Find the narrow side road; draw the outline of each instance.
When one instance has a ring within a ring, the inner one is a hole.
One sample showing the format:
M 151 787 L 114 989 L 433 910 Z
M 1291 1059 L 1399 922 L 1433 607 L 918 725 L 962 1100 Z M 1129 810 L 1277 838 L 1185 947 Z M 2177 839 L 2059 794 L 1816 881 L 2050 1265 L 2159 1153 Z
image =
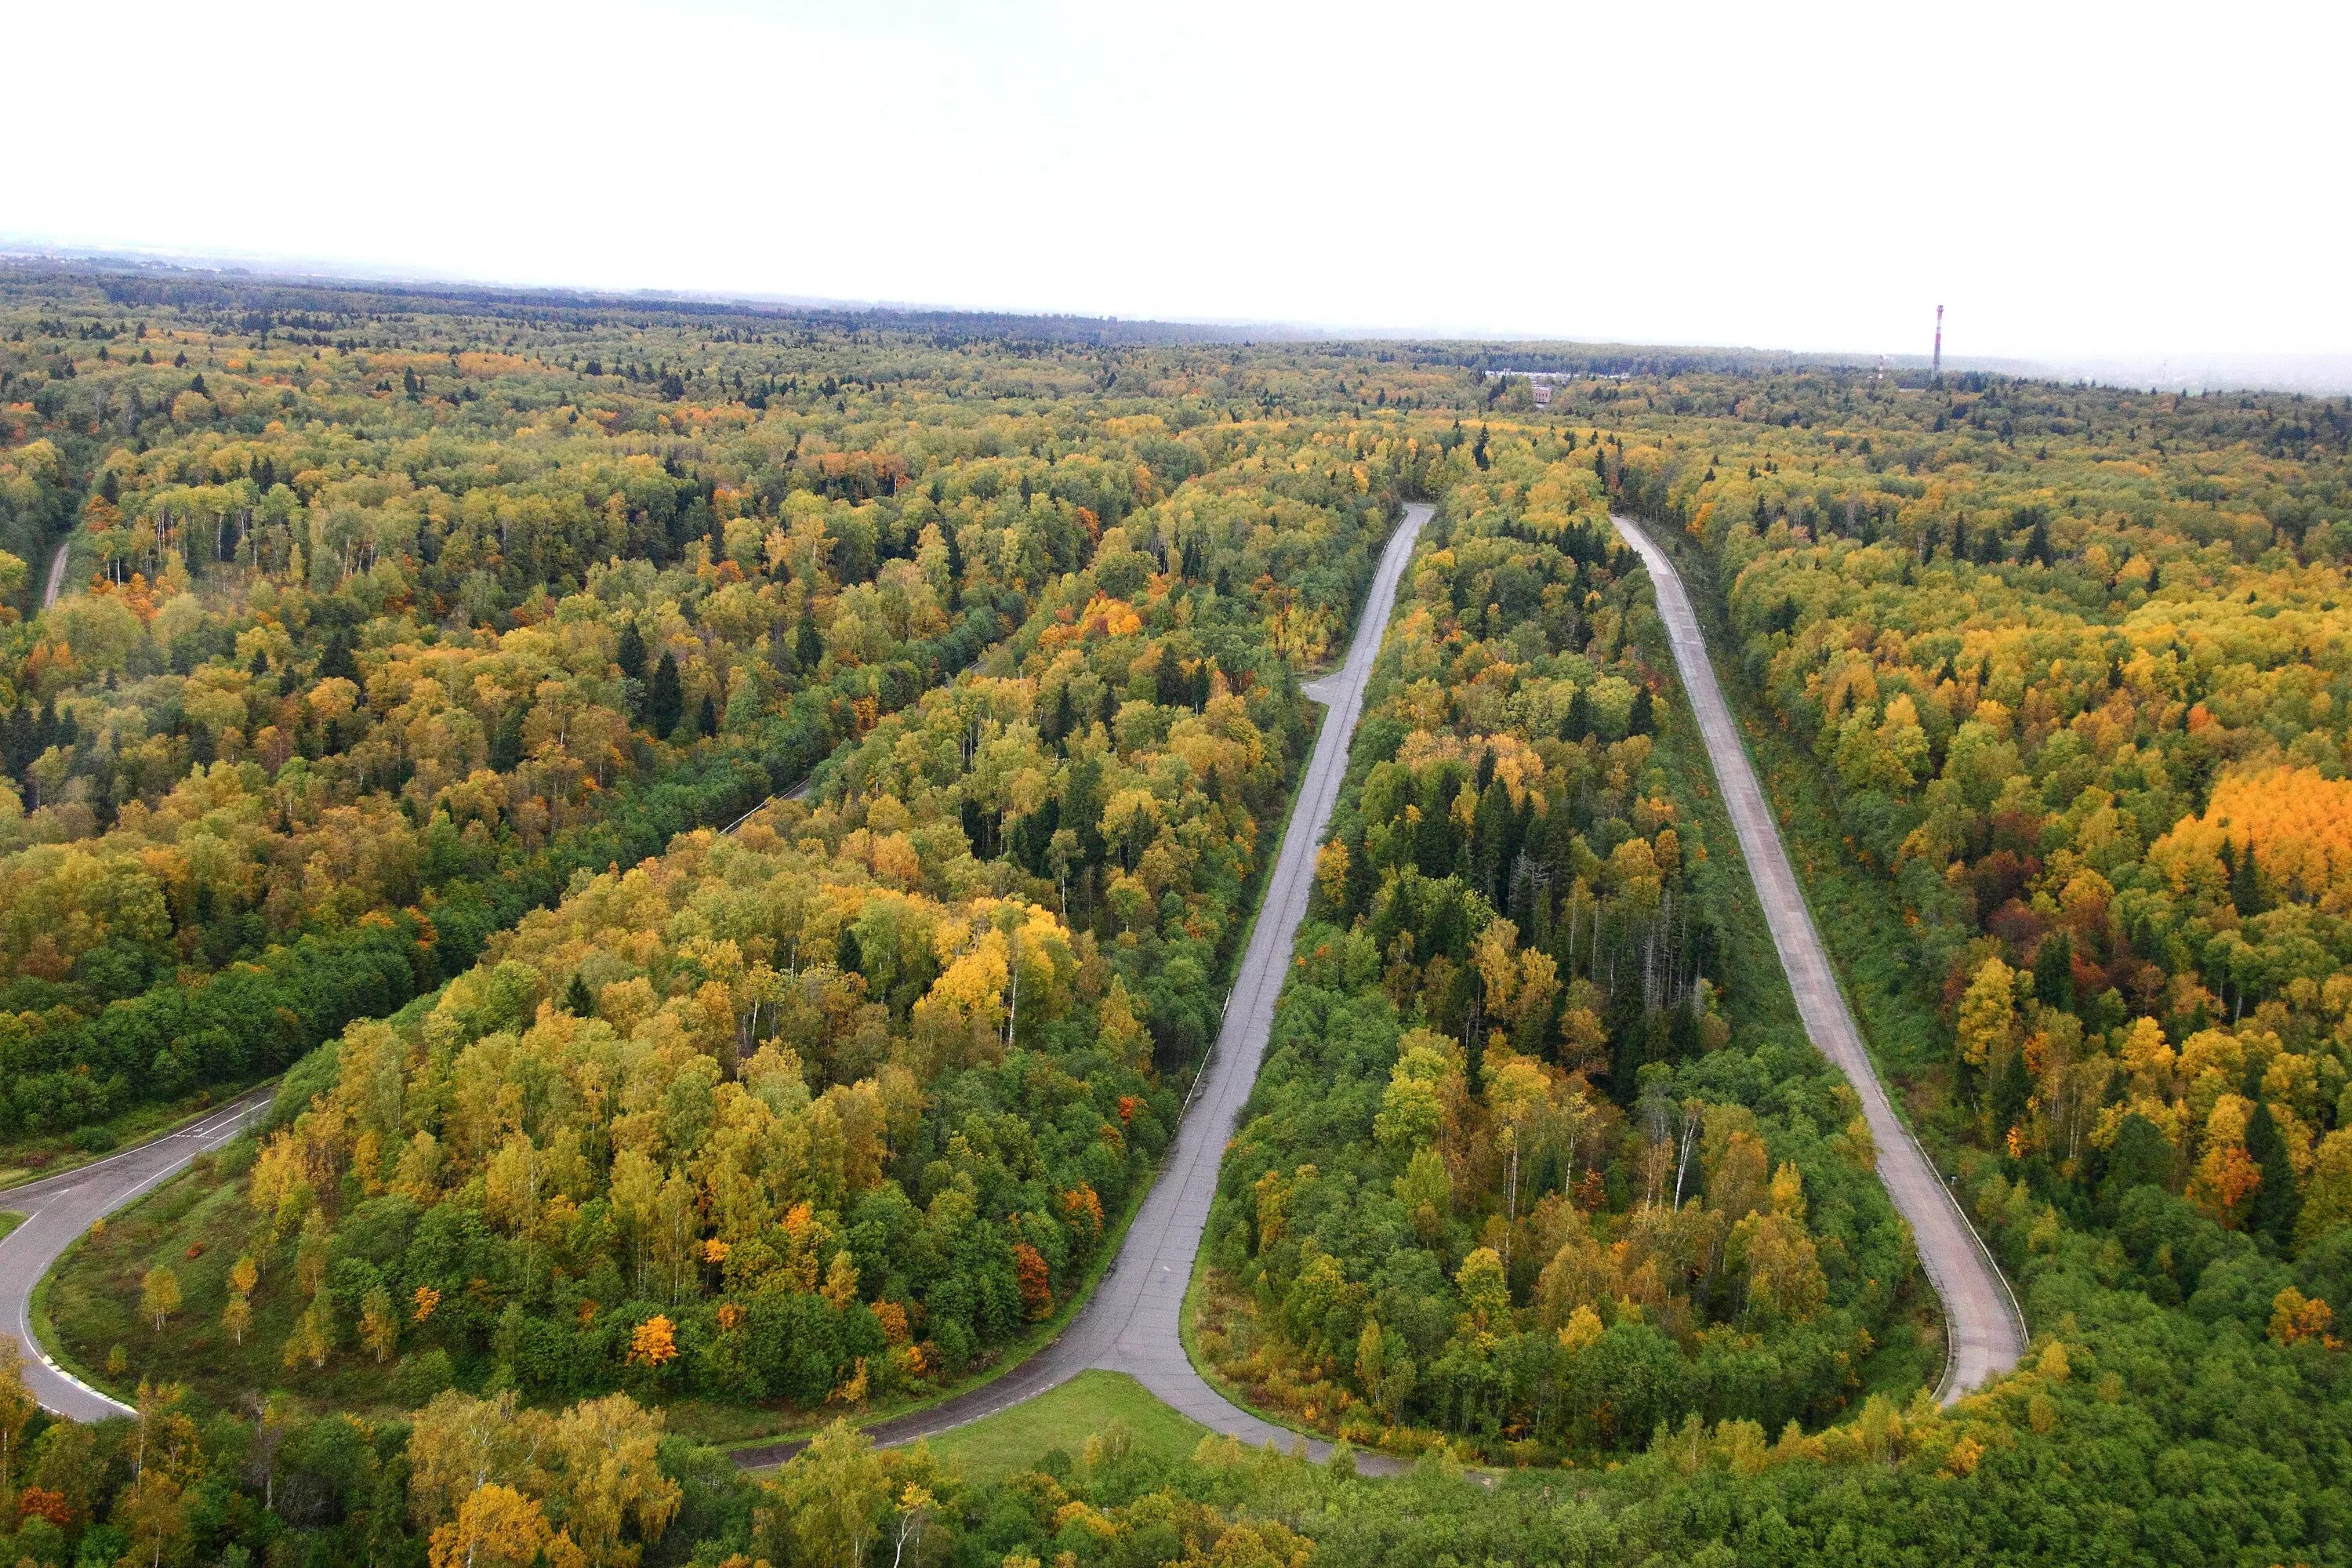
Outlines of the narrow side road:
M 1433 507 L 1410 504 L 1384 551 L 1342 668 L 1306 688 L 1307 696 L 1328 707 L 1223 1020 L 1162 1169 L 1094 1294 L 1056 1340 L 996 1381 L 959 1398 L 867 1428 L 876 1442 L 893 1446 L 946 1431 L 1024 1402 L 1090 1368 L 1127 1372 L 1172 1407 L 1212 1429 L 1255 1447 L 1270 1442 L 1286 1449 L 1300 1437 L 1227 1402 L 1193 1367 L 1181 1342 L 1180 1319 L 1226 1144 L 1258 1073 L 1297 931 L 1307 907 L 1314 864 L 1346 771 L 1348 751 L 1406 563 Z M 738 1462 L 750 1468 L 779 1463 L 803 1445 L 791 1441 L 737 1452 Z M 1357 1467 L 1365 1473 L 1393 1474 L 1405 1467 L 1385 1455 L 1358 1454 Z M 1311 1439 L 1307 1451 L 1318 1461 L 1329 1457 L 1330 1444 Z
M 2016 1299 L 1975 1230 L 1906 1128 L 1895 1118 L 1851 1015 L 1715 674 L 1686 592 L 1672 562 L 1639 524 L 1617 516 L 1612 521 L 1650 572 L 1659 612 L 1743 853 L 1808 1034 L 1818 1049 L 1843 1073 L 1860 1096 L 1878 1154 L 1878 1173 L 1898 1213 L 1911 1227 L 1923 1268 L 1944 1308 L 1949 1352 L 1937 1398 L 1946 1405 L 2019 1363 L 2027 1336 Z
M 17 1340 L 26 1385 L 47 1410 L 85 1422 L 131 1414 L 131 1408 L 87 1385 L 57 1365 L 38 1345 L 29 1325 L 32 1290 L 68 1246 L 97 1220 L 121 1208 L 186 1166 L 195 1156 L 227 1142 L 265 1110 L 276 1090 L 273 1085 L 257 1089 L 195 1122 L 92 1163 L 0 1193 L 0 1209 L 26 1215 L 25 1222 L 0 1241 L 0 1330 Z
M 60 542 L 54 552 L 47 576 L 42 605 L 43 609 L 52 606 L 62 591 L 70 541 L 70 536 Z

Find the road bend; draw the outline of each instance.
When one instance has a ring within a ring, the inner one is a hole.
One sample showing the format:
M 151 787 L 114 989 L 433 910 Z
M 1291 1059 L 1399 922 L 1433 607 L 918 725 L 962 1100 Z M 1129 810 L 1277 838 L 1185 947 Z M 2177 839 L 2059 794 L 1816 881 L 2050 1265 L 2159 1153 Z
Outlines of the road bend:
M 886 1447 L 934 1436 L 1017 1405 L 1093 1368 L 1132 1374 L 1163 1402 L 1216 1433 L 1231 1435 L 1254 1447 L 1272 1443 L 1287 1450 L 1302 1437 L 1233 1405 L 1206 1382 L 1186 1354 L 1179 1330 L 1183 1302 L 1216 1186 L 1221 1158 L 1257 1076 L 1297 932 L 1307 910 L 1316 856 L 1335 806 L 1368 683 L 1416 536 L 1434 509 L 1411 504 L 1385 548 L 1343 667 L 1304 689 L 1328 708 L 1218 1033 L 1158 1177 L 1095 1291 L 1055 1341 L 996 1380 L 969 1394 L 866 1429 Z M 749 1468 L 779 1463 L 803 1446 L 793 1441 L 739 1451 L 737 1460 Z M 1390 1457 L 1360 1452 L 1355 1462 L 1365 1473 L 1392 1474 L 1404 1467 Z M 1310 1458 L 1328 1458 L 1330 1444 L 1306 1439 Z
M 0 1329 L 18 1341 L 26 1384 L 46 1409 L 80 1421 L 133 1414 L 131 1408 L 89 1386 L 62 1368 L 40 1347 L 30 1328 L 32 1290 L 68 1247 L 96 1221 L 127 1205 L 186 1166 L 196 1156 L 230 1142 L 266 1110 L 275 1091 L 274 1085 L 257 1089 L 192 1123 L 91 1163 L 0 1192 L 0 1210 L 23 1214 L 26 1220 L 0 1242 Z
M 1257 1076 L 1297 929 L 1307 911 L 1316 858 L 1345 775 L 1349 745 L 1405 565 L 1433 507 L 1408 505 L 1381 557 L 1343 666 L 1304 689 L 1327 710 L 1217 1037 L 1193 1087 L 1173 1145 L 1116 1257 L 1086 1302 L 1055 1341 L 996 1380 L 966 1394 L 867 1428 L 877 1442 L 894 1446 L 950 1430 L 1040 1394 L 1087 1369 L 1129 1373 L 1163 1401 L 1209 1428 L 1251 1444 L 1292 1447 L 1302 1436 L 1262 1419 L 1226 1400 L 1194 1369 L 1181 1342 L 1181 1309 L 1215 1190 L 1222 1155 Z M 46 1408 L 81 1420 L 129 1413 L 126 1407 L 58 1368 L 36 1343 L 28 1325 L 31 1289 L 75 1237 L 183 1168 L 196 1154 L 229 1141 L 267 1106 L 270 1091 L 264 1089 L 194 1124 L 85 1167 L 0 1194 L 0 1206 L 28 1215 L 0 1245 L 0 1321 L 23 1345 L 28 1383 Z M 803 1446 L 795 1441 L 738 1452 L 738 1462 L 753 1468 L 782 1461 Z M 1403 1468 L 1386 1455 L 1359 1454 L 1356 1463 L 1368 1473 L 1390 1473 Z M 1328 1458 L 1331 1445 L 1307 1439 L 1310 1458 Z
M 1981 1239 L 1906 1127 L 1896 1118 L 1861 1038 L 1717 679 L 1685 589 L 1673 563 L 1637 522 L 1616 516 L 1614 526 L 1647 567 L 1675 663 L 1695 712 L 1727 811 L 1807 1032 L 1816 1047 L 1844 1074 L 1860 1097 L 1878 1153 L 1877 1171 L 1896 1210 L 1910 1226 L 1923 1269 L 1943 1306 L 1948 1355 L 1937 1398 L 1946 1405 L 2017 1365 L 2027 1334 L 2015 1297 Z

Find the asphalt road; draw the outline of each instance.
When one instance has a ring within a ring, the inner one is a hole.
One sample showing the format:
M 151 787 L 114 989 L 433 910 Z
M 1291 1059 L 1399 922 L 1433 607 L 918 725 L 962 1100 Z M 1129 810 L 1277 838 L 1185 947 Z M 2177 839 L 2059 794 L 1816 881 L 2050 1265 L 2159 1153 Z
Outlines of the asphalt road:
M 67 564 L 69 539 L 58 544 L 53 555 L 47 577 L 42 605 L 45 609 L 55 604 L 62 589 Z
M 1937 1396 L 1945 1405 L 2017 1365 L 2027 1340 L 2021 1315 L 2011 1289 L 1971 1225 L 1907 1129 L 1895 1115 L 1851 1015 L 1713 669 L 1685 590 L 1673 563 L 1636 522 L 1619 516 L 1612 521 L 1650 572 L 1675 659 L 1694 710 L 1730 817 L 1808 1035 L 1855 1088 L 1878 1151 L 1878 1173 L 1897 1211 L 1910 1226 L 1922 1266 L 1945 1310 L 1949 1354 Z
M 1222 1155 L 1256 1078 L 1297 930 L 1307 907 L 1315 860 L 1337 799 L 1366 689 L 1416 536 L 1434 509 L 1411 504 L 1385 549 L 1342 668 L 1305 689 L 1328 709 L 1217 1037 L 1192 1090 L 1172 1146 L 1123 1244 L 1089 1299 L 1056 1340 L 990 1384 L 940 1405 L 866 1428 L 877 1443 L 895 1446 L 960 1426 L 1040 1394 L 1087 1369 L 1129 1373 L 1168 1405 L 1208 1427 L 1256 1447 L 1271 1442 L 1286 1450 L 1300 1441 L 1317 1461 L 1328 1458 L 1330 1445 L 1262 1420 L 1224 1399 L 1194 1369 L 1181 1343 L 1178 1324 L 1216 1184 Z M 749 1468 L 781 1462 L 803 1446 L 795 1441 L 738 1452 L 737 1460 Z M 1392 1473 L 1404 1468 L 1390 1457 L 1360 1452 L 1355 1462 L 1366 1473 Z
M 1331 710 L 1320 731 L 1220 1031 L 1159 1178 L 1093 1295 L 1056 1340 L 992 1384 L 958 1398 L 868 1428 L 877 1442 L 898 1444 L 951 1429 L 1031 1398 L 1092 1367 L 1125 1372 L 1193 1420 L 1252 1445 L 1296 1446 L 1300 1436 L 1239 1409 L 1205 1383 L 1183 1350 L 1178 1325 L 1224 1150 L 1258 1072 L 1294 940 L 1307 906 L 1315 857 L 1335 805 L 1367 684 L 1407 561 L 1432 508 L 1412 505 L 1388 543 L 1342 669 L 1306 689 Z M 1617 528 L 1650 570 L 1671 645 L 1809 1035 L 1856 1088 L 1880 1152 L 1879 1170 L 1897 1210 L 1912 1227 L 1925 1271 L 1945 1307 L 1952 1352 L 1938 1394 L 1946 1404 L 2018 1363 L 2026 1336 L 2011 1294 L 1967 1219 L 1890 1106 L 1864 1048 L 1713 671 L 1679 574 L 1637 524 L 1618 518 Z M 228 1142 L 266 1107 L 273 1091 L 264 1087 L 186 1128 L 75 1170 L 0 1194 L 0 1206 L 28 1217 L 0 1243 L 0 1326 L 20 1342 L 27 1384 L 47 1409 L 86 1421 L 131 1412 L 55 1366 L 34 1341 L 27 1321 L 32 1286 L 92 1221 L 125 1206 L 205 1152 Z M 777 1463 L 802 1446 L 791 1442 L 738 1453 L 746 1467 Z M 1385 1455 L 1358 1454 L 1359 1468 L 1382 1474 L 1402 1468 Z M 1316 1439 L 1305 1447 L 1319 1461 L 1330 1445 Z
M 18 1340 L 26 1383 L 45 1409 L 86 1422 L 133 1413 L 130 1407 L 89 1387 L 55 1364 L 36 1342 L 28 1321 L 33 1287 L 73 1240 L 86 1233 L 92 1222 L 120 1209 L 184 1167 L 194 1156 L 228 1142 L 267 1108 L 276 1088 L 268 1085 L 181 1129 L 86 1165 L 0 1193 L 0 1209 L 23 1214 L 26 1221 L 0 1241 L 0 1328 Z

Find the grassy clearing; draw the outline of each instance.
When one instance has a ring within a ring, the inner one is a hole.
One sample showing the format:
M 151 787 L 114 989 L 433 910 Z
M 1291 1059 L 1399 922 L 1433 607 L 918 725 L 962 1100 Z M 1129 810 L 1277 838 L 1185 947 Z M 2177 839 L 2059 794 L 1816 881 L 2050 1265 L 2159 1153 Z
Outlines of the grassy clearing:
M 1089 1371 L 1034 1399 L 929 1439 L 932 1452 L 971 1481 L 992 1481 L 1032 1468 L 1057 1450 L 1074 1459 L 1081 1457 L 1087 1440 L 1123 1425 L 1136 1452 L 1171 1464 L 1189 1458 L 1209 1430 L 1161 1403 L 1132 1377 L 1121 1373 Z
M 255 1217 L 232 1173 L 242 1171 L 244 1143 L 200 1159 L 182 1174 L 79 1240 L 46 1279 L 42 1302 L 58 1350 L 98 1387 L 121 1398 L 142 1378 L 180 1383 L 218 1405 L 232 1405 L 248 1391 L 275 1389 L 297 1382 L 279 1356 L 302 1307 L 281 1250 L 257 1252 L 267 1267 L 242 1342 L 221 1323 L 232 1264 L 252 1245 Z M 299 1384 L 307 1400 L 383 1415 L 409 1407 L 395 1368 L 345 1348 L 321 1370 L 301 1369 Z M 154 1267 L 169 1268 L 179 1283 L 183 1302 L 160 1331 L 140 1310 L 142 1280 Z
M 26 1216 L 19 1213 L 12 1211 L 0 1211 L 0 1238 L 4 1238 L 21 1224 Z

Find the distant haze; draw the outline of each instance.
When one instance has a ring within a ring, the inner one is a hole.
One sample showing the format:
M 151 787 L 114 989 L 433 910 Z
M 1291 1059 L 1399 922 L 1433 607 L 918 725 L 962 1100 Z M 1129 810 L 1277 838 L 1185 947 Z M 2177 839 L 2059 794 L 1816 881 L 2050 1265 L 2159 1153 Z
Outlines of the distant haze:
M 326 270 L 520 283 L 828 298 L 1444 335 L 1547 337 L 1925 355 L 1944 302 L 1947 359 L 2012 358 L 2138 384 L 2352 387 L 2352 207 L 2339 191 L 2341 63 L 2352 55 L 2352 6 L 1737 6 L 791 4 L 151 5 L 110 6 L 26 6 L 10 18 L 17 124 L 42 129 L 16 151 L 0 224 L 9 243 L 276 258 Z

